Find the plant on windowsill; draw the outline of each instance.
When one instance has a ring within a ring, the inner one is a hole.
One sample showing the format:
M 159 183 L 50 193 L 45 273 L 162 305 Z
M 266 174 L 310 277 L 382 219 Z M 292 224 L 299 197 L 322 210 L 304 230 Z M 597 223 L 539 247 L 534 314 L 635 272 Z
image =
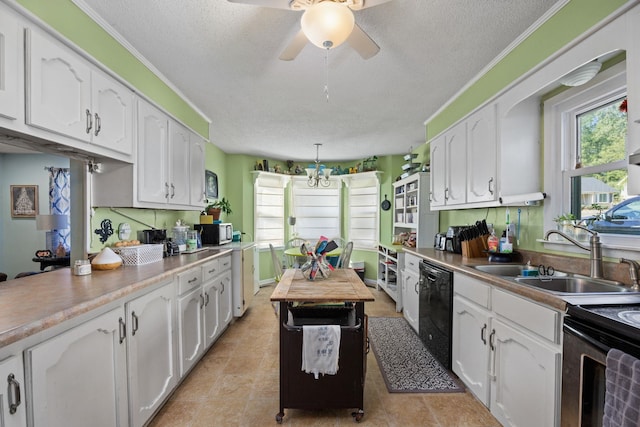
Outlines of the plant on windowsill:
M 558 231 L 560 231 L 570 236 L 574 237 L 574 227 L 573 227 L 576 223 L 577 217 L 572 213 L 565 213 L 555 217 L 552 221 L 556 222 Z

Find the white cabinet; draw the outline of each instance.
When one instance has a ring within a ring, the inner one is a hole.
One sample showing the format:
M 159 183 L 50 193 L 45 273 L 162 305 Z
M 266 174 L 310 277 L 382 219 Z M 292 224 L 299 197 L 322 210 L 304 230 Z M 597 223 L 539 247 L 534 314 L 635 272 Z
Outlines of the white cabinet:
M 233 275 L 233 315 L 236 317 L 241 317 L 250 305 L 254 295 L 254 287 L 255 269 L 254 262 L 256 246 L 254 243 L 250 245 L 244 245 L 238 248 L 234 248 L 232 253 Z
M 399 312 L 402 310 L 402 290 L 398 288 L 399 272 L 398 266 L 402 261 L 403 254 L 401 246 L 386 246 L 382 244 L 378 246 L 378 266 L 377 289 L 383 289 L 396 303 L 396 311 Z
M 12 356 L 0 361 L 0 378 L 3 384 L 0 388 L 0 425 L 4 427 L 21 427 L 26 426 L 25 394 L 25 387 L 22 356 Z
M 420 285 L 420 272 L 419 270 L 420 258 L 410 253 L 405 253 L 404 260 L 404 267 L 401 275 L 402 291 L 403 315 L 411 327 L 418 333 L 419 331 L 419 307 Z
M 560 313 L 556 311 L 464 275 L 456 274 L 454 279 L 453 344 L 452 350 L 453 360 L 452 369 L 467 386 L 491 411 L 494 416 L 505 426 L 559 426 L 559 401 L 561 349 L 560 340 L 562 319 Z M 529 396 L 537 396 L 534 403 Z
M 137 176 L 137 202 L 162 204 L 166 204 L 170 197 L 171 191 L 168 174 L 169 166 L 169 118 L 161 111 L 149 103 L 139 100 L 138 107 Z
M 14 120 L 18 119 L 19 109 L 19 101 L 21 94 L 18 77 L 19 75 L 20 54 L 19 43 L 21 39 L 20 35 L 21 29 L 15 15 L 2 6 L 0 10 L 0 51 L 2 55 L 0 58 L 0 115 L 9 119 Z
M 133 92 L 90 65 L 82 58 L 66 47 L 56 42 L 51 38 L 34 29 L 30 29 L 27 34 L 26 99 L 26 121 L 29 125 L 95 145 L 102 148 L 129 156 L 133 154 L 133 127 L 134 101 Z
M 165 182 L 169 181 L 170 191 L 168 203 L 178 205 L 190 205 L 190 149 L 191 145 L 190 138 L 190 133 L 187 128 L 179 124 L 173 120 L 169 120 L 169 150 L 167 154 L 167 159 L 168 169 L 165 173 Z
M 466 146 L 466 122 L 461 122 L 430 142 L 430 159 L 431 175 L 430 180 L 431 208 L 441 208 L 445 206 L 462 204 L 466 202 L 466 173 L 467 169 Z
M 220 333 L 227 327 L 233 318 L 232 287 L 232 282 L 231 271 L 227 270 L 217 279 L 217 283 L 215 287 L 218 291 L 219 305 L 219 311 Z
M 206 156 L 205 141 L 194 133 L 190 133 L 189 160 L 189 179 L 190 205 L 195 206 L 204 207 L 206 204 L 205 189 L 205 162 Z
M 467 190 L 466 199 L 467 203 L 494 201 L 497 197 L 496 185 L 497 173 L 497 141 L 496 118 L 496 105 L 490 105 L 472 114 L 467 120 L 466 129 L 467 164 L 466 177 L 466 186 Z
M 431 212 L 428 194 L 429 178 L 429 173 L 419 172 L 397 181 L 393 183 L 394 193 L 394 213 L 393 234 L 396 236 L 402 233 L 415 233 L 416 247 L 428 247 L 433 245 L 433 239 L 438 230 L 439 217 L 437 212 Z
M 134 427 L 142 426 L 161 405 L 171 392 L 177 383 L 178 379 L 176 372 L 176 351 L 174 338 L 175 288 L 173 281 L 161 287 L 126 303 L 126 312 L 129 326 L 128 347 L 128 365 L 130 421 L 130 425 Z
M 123 308 L 117 308 L 84 323 L 26 350 L 25 355 L 26 368 L 30 379 L 30 391 L 27 396 L 33 425 L 52 427 L 87 426 L 128 426 L 126 370 L 126 348 L 122 328 Z M 153 354 L 145 363 L 156 366 L 157 354 Z
M 198 286 L 178 297 L 178 325 L 179 357 L 180 365 L 179 367 L 180 377 L 183 377 L 195 364 L 203 354 L 205 345 L 204 340 L 203 323 L 205 298 L 200 287 Z

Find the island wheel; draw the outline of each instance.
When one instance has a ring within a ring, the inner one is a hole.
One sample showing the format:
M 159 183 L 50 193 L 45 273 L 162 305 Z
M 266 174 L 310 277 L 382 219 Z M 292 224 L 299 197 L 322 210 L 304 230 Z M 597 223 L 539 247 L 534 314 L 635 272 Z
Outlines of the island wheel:
M 282 424 L 283 419 L 284 415 L 284 413 L 283 412 L 279 412 L 275 417 L 276 421 L 278 424 Z
M 359 411 L 352 412 L 352 417 L 354 417 L 354 421 L 356 422 L 360 422 L 362 420 L 364 413 L 365 412 L 361 409 L 357 410 Z

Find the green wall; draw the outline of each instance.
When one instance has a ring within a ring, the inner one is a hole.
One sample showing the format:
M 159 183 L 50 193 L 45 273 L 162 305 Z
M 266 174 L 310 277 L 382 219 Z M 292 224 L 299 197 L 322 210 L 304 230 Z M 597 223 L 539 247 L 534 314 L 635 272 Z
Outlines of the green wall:
M 141 93 L 148 97 L 202 136 L 209 140 L 209 121 L 196 111 L 143 64 L 106 32 L 102 29 L 70 0 L 17 0 L 17 2 L 33 13 L 115 73 L 128 82 Z

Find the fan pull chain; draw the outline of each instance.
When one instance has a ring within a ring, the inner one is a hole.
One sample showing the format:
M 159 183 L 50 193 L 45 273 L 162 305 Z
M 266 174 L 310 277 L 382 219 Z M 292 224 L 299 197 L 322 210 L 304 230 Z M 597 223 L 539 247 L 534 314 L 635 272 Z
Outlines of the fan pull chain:
M 329 100 L 329 75 L 328 64 L 329 48 L 327 48 L 325 52 L 325 81 L 324 92 L 326 96 L 326 101 L 328 104 Z

